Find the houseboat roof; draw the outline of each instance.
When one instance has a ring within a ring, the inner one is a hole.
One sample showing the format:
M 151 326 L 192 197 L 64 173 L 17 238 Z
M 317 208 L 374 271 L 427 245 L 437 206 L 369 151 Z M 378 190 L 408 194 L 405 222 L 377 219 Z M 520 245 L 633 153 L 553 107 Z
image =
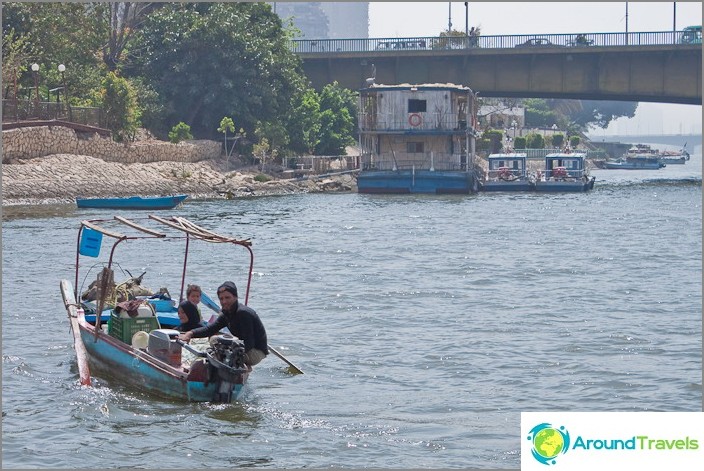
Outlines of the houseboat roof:
M 472 91 L 470 88 L 452 83 L 438 83 L 414 84 L 405 83 L 401 84 L 390 85 L 382 84 L 372 84 L 365 88 L 360 89 L 360 91 L 375 91 L 398 90 L 407 90 L 411 91 L 421 90 L 425 91 L 432 90 L 441 90 L 459 91 L 463 92 Z
M 559 152 L 557 153 L 551 153 L 546 155 L 545 157 L 548 158 L 560 158 L 564 159 L 569 158 L 582 158 L 582 159 L 586 157 L 586 153 L 582 152 L 573 152 L 569 153 Z
M 487 157 L 490 159 L 524 159 L 528 156 L 527 155 L 526 153 L 494 153 L 496 154 L 491 154 Z

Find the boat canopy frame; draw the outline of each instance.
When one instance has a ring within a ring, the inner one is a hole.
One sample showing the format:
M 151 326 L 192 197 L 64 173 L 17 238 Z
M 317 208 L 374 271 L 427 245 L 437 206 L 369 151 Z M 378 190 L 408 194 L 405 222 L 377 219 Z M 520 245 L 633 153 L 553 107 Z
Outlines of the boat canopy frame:
M 115 240 L 110 251 L 107 268 L 111 269 L 116 248 L 121 243 L 128 240 L 149 239 L 184 239 L 185 243 L 180 299 L 182 299 L 185 281 L 190 241 L 194 239 L 210 243 L 224 243 L 242 246 L 249 251 L 249 266 L 244 304 L 247 305 L 253 272 L 254 256 L 251 246 L 251 239 L 241 239 L 219 234 L 204 228 L 183 217 L 174 216 L 165 218 L 151 214 L 146 217 L 128 219 L 121 216 L 115 216 L 109 219 L 99 219 L 83 220 L 78 232 L 76 253 L 75 272 L 75 303 L 79 304 L 78 284 L 81 252 L 81 242 L 84 229 L 89 229 Z M 102 227 L 108 223 L 118 223 L 137 232 L 129 235 Z M 142 220 L 154 221 L 164 227 L 176 230 L 177 232 L 166 233 L 143 225 Z M 100 312 L 96 312 L 96 329 L 100 329 Z

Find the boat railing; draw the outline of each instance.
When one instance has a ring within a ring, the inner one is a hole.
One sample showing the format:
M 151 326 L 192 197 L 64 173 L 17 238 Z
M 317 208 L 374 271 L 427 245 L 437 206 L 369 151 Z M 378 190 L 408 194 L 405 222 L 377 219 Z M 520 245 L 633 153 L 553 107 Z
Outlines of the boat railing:
M 546 178 L 563 179 L 569 178 L 570 179 L 580 179 L 587 175 L 587 171 L 584 169 L 573 169 L 562 167 L 556 167 L 552 169 L 545 171 Z
M 362 170 L 427 170 L 450 171 L 466 170 L 465 156 L 460 154 L 435 153 L 423 154 L 419 157 L 411 157 L 407 155 L 395 155 L 386 154 L 364 155 L 362 158 Z
M 454 113 L 426 112 L 411 113 L 403 114 L 401 118 L 397 113 L 380 113 L 374 114 L 361 112 L 359 116 L 359 128 L 361 132 L 405 132 L 412 131 L 422 132 L 426 134 L 433 131 L 438 132 L 459 131 L 464 132 L 467 128 L 467 118 Z
M 499 167 L 494 169 L 490 169 L 487 173 L 487 178 L 495 180 L 514 180 L 520 178 L 525 177 L 525 169 L 519 168 Z

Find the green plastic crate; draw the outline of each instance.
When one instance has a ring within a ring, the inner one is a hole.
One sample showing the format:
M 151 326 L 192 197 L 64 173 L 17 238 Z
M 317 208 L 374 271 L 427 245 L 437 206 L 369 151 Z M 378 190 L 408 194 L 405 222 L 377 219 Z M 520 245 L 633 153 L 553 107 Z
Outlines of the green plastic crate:
M 152 330 L 161 328 L 156 316 L 148 317 L 124 318 L 120 317 L 113 312 L 108 321 L 108 334 L 120 340 L 129 345 L 131 345 L 133 335 L 139 331 L 143 331 L 148 333 Z

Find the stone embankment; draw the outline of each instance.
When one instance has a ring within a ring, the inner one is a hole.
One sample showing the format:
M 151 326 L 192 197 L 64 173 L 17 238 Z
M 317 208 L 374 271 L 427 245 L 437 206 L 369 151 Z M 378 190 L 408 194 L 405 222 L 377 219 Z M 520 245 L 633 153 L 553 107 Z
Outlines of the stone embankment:
M 2 205 L 54 203 L 72 203 L 76 197 L 143 196 L 187 193 L 193 198 L 232 198 L 236 197 L 336 191 L 354 191 L 356 182 L 352 174 L 333 177 L 289 180 L 274 178 L 263 183 L 254 179 L 260 172 L 254 167 L 242 167 L 228 172 L 220 155 L 220 143 L 212 141 L 192 141 L 176 145 L 166 142 L 150 140 L 126 146 L 95 135 L 79 136 L 71 129 L 55 127 L 36 127 L 3 131 Z

